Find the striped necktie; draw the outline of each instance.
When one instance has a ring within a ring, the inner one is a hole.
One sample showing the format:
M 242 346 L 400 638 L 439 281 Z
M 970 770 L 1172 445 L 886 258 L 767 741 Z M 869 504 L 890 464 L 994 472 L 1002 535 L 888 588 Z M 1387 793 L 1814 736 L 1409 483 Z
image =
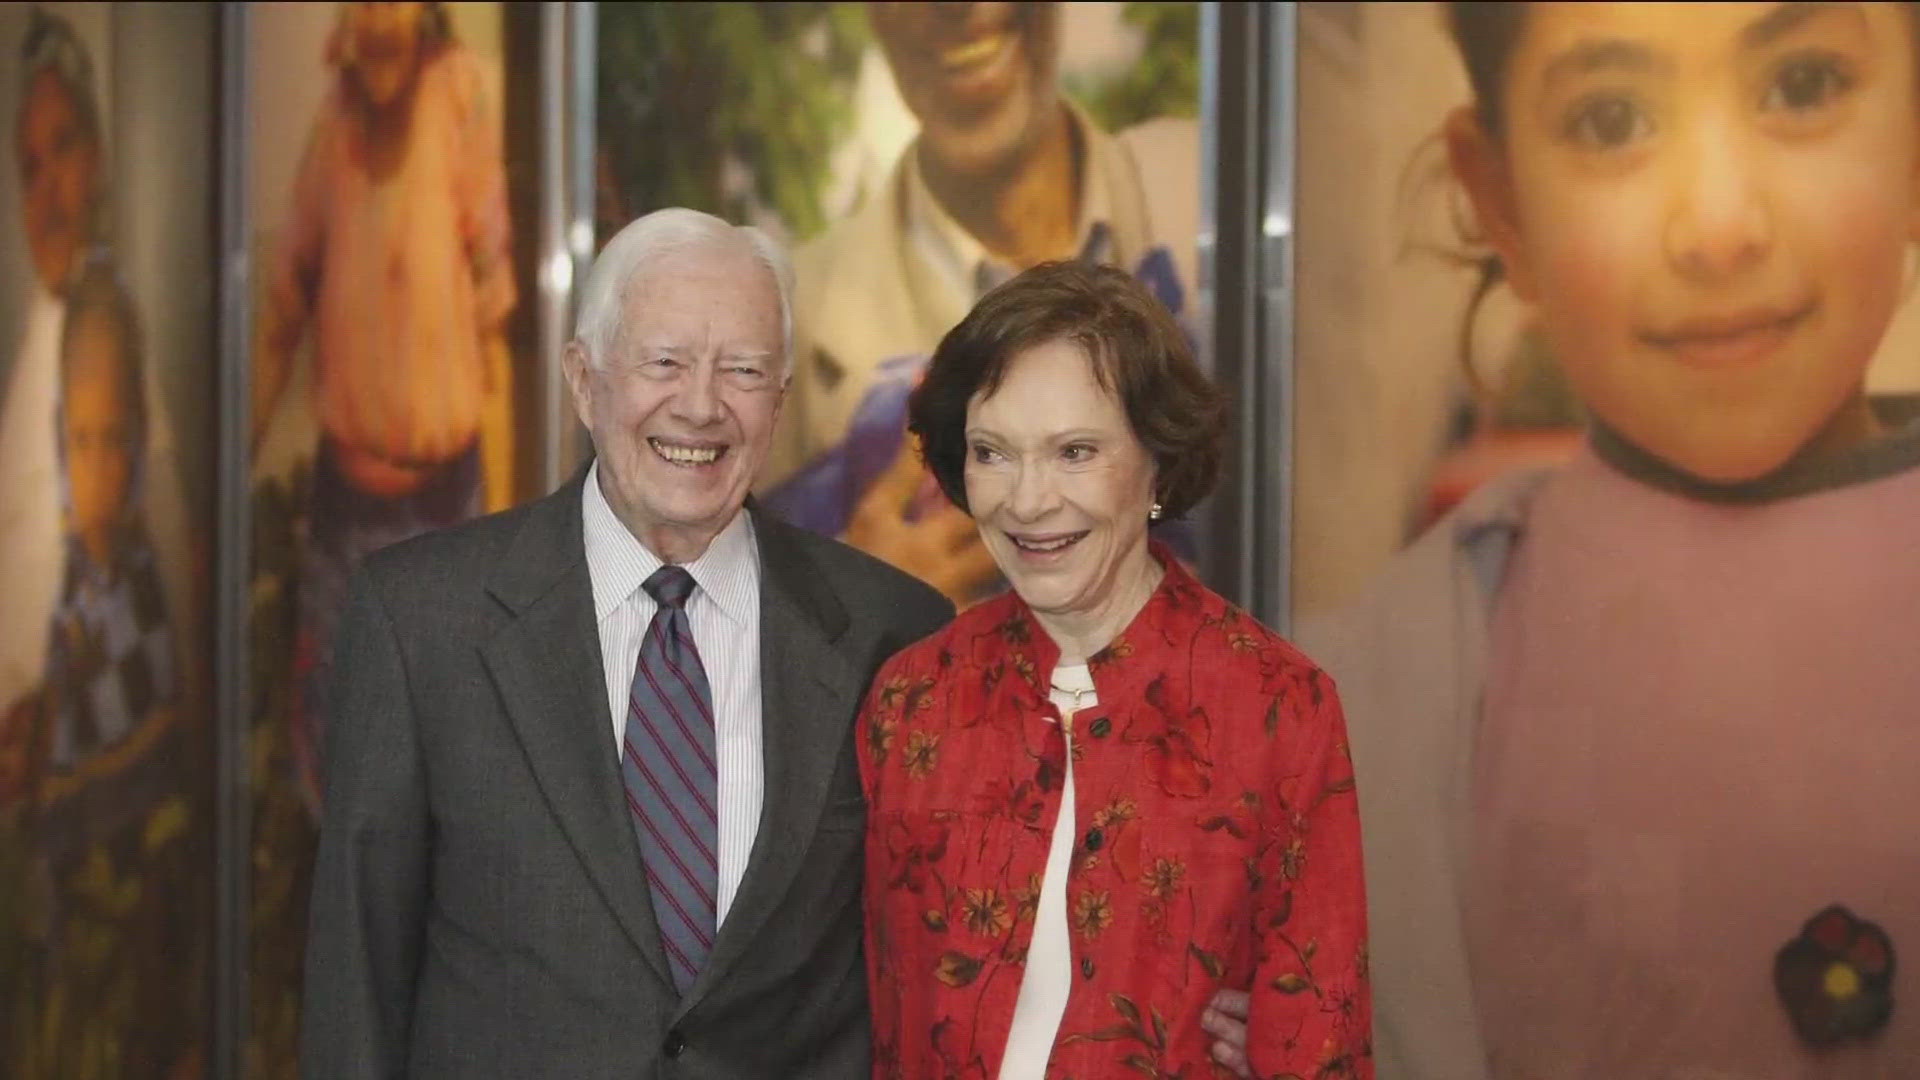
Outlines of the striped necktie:
M 711 690 L 695 645 L 684 606 L 696 583 L 680 566 L 664 565 L 642 584 L 659 605 L 641 645 L 631 688 L 622 757 L 622 772 L 627 802 L 642 855 L 661 938 L 677 985 L 682 994 L 690 987 L 710 952 L 717 925 L 717 776 Z

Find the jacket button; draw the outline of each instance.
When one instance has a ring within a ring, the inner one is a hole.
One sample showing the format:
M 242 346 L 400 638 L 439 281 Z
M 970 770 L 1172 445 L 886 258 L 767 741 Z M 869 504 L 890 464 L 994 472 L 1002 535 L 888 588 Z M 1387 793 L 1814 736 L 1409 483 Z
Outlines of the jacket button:
M 668 1059 L 677 1059 L 685 1050 L 687 1045 L 686 1040 L 682 1032 L 678 1028 L 669 1030 L 662 1045 L 662 1052 Z
M 1110 733 L 1111 727 L 1110 720 L 1105 716 L 1094 720 L 1090 726 L 1090 734 L 1096 738 L 1104 738 Z
M 1088 831 L 1084 840 L 1084 847 L 1090 852 L 1097 852 L 1103 846 L 1104 836 L 1101 828 L 1095 827 Z

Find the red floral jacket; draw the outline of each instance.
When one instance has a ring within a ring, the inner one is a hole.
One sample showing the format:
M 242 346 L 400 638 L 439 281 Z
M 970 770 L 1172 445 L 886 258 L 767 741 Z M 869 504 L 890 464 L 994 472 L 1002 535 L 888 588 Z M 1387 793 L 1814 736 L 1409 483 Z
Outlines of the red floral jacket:
M 1129 1075 L 1193 1079 L 1231 1074 L 1211 1063 L 1200 1015 L 1217 988 L 1252 988 L 1248 1057 L 1260 1077 L 1372 1077 L 1360 826 L 1344 723 L 1331 680 L 1288 643 L 1203 586 L 1157 545 L 1154 554 L 1167 568 L 1162 584 L 1121 636 L 1088 661 L 1100 703 L 1072 718 L 1076 839 L 1066 888 L 1074 980 L 1047 1071 L 1048 1078 L 1098 1080 Z M 1046 690 L 1060 650 L 1012 593 L 965 611 L 946 628 L 895 656 L 877 674 L 859 720 L 858 758 L 869 808 L 864 900 L 877 1078 L 994 1078 L 1010 1028 L 1061 791 L 1067 744 Z

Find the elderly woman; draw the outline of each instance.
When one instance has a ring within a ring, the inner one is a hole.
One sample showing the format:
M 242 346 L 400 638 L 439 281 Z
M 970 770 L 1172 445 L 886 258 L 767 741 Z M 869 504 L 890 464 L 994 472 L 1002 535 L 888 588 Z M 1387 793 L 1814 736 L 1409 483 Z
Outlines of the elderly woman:
M 1285 641 L 1197 581 L 1148 533 L 1150 521 L 1181 515 L 1208 493 L 1222 458 L 1224 406 L 1165 309 L 1124 273 L 1079 262 L 1036 266 L 989 294 L 942 341 L 908 411 L 928 464 L 949 499 L 971 515 L 1013 592 L 970 609 L 946 628 L 894 657 L 876 677 L 857 730 L 863 788 L 870 807 L 865 888 L 876 1076 L 1083 1077 L 1209 1075 L 1202 1013 L 1217 986 L 1251 988 L 1248 1058 L 1255 1075 L 1372 1076 L 1358 815 L 1342 717 L 1331 681 Z

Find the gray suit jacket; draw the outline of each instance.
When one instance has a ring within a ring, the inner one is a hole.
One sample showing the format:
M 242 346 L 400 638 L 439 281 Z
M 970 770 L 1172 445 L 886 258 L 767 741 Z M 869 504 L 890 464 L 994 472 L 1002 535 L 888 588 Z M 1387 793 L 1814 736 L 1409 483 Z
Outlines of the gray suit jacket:
M 879 663 L 949 619 L 952 606 L 924 584 L 847 547 L 752 511 L 760 548 L 765 805 L 744 879 L 703 974 L 683 999 L 671 984 L 619 778 L 580 521 L 583 473 L 556 493 L 524 507 L 392 547 L 368 559 L 355 579 L 333 652 L 326 806 L 311 903 L 301 1060 L 306 1077 L 866 1078 L 870 1048 L 859 914 L 864 810 L 851 740 L 859 700 Z

